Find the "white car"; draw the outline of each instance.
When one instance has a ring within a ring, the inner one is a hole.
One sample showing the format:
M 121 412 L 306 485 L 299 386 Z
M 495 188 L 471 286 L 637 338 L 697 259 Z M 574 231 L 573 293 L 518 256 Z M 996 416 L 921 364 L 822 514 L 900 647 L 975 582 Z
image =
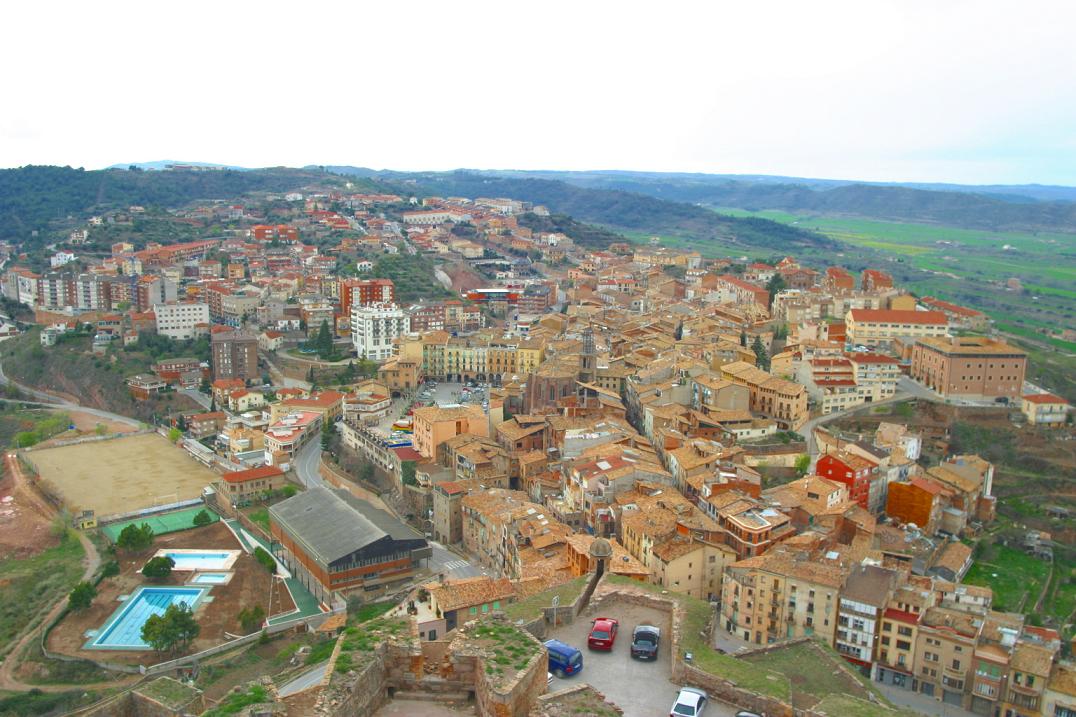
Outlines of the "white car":
M 708 700 L 706 693 L 701 690 L 684 686 L 680 691 L 674 704 L 670 710 L 669 717 L 701 717 L 704 713 Z

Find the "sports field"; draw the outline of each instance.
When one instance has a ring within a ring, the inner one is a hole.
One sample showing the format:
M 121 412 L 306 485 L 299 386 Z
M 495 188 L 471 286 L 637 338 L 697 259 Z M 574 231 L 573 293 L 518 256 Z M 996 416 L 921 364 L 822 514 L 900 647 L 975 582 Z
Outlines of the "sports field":
M 167 534 L 193 528 L 195 516 L 205 509 L 200 505 L 192 508 L 123 521 L 103 526 L 99 529 L 113 542 L 116 542 L 123 529 L 132 524 L 137 525 L 148 524 L 153 530 L 155 536 Z M 218 521 L 220 517 L 212 511 L 206 510 L 211 523 Z
M 215 473 L 161 436 L 154 433 L 28 452 L 25 456 L 37 469 L 42 481 L 50 491 L 60 496 L 72 512 L 88 509 L 95 511 L 98 518 L 199 497 L 203 488 L 217 477 Z

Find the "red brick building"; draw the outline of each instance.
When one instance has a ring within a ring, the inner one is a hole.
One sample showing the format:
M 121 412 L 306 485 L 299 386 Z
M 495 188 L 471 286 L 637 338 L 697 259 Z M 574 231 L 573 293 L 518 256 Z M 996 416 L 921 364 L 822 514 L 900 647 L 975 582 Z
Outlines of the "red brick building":
M 831 454 L 825 454 L 818 459 L 815 470 L 816 474 L 831 480 L 845 484 L 848 488 L 849 498 L 863 508 L 869 511 L 870 485 L 875 476 L 877 465 L 858 455 L 842 452 Z
M 368 596 L 412 578 L 432 554 L 427 542 L 374 508 L 365 506 L 362 512 L 325 487 L 315 487 L 270 507 L 270 532 L 279 547 L 275 554 L 320 601 L 330 602 L 333 594 L 361 591 Z
M 367 305 L 378 303 L 395 303 L 396 294 L 394 282 L 389 279 L 345 279 L 340 282 L 340 289 L 341 311 L 345 316 L 350 316 L 351 308 L 354 304 Z

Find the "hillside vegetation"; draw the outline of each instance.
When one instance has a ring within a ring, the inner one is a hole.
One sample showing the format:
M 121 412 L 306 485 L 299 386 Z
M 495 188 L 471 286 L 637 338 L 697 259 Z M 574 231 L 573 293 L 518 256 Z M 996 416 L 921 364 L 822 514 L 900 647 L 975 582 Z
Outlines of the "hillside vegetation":
M 546 206 L 551 212 L 572 217 L 580 221 L 619 230 L 680 236 L 703 242 L 718 242 L 740 248 L 763 248 L 781 252 L 792 252 L 805 247 L 835 249 L 840 245 L 822 235 L 756 217 L 733 217 L 717 215 L 705 208 L 630 192 L 580 188 L 565 182 L 541 179 L 518 179 L 484 175 L 468 172 L 406 174 L 386 173 L 380 176 L 387 180 L 406 180 L 429 194 L 441 196 L 486 197 L 508 197 Z
M 733 179 L 728 176 L 605 172 L 578 173 L 564 172 L 543 172 L 536 175 L 591 189 L 629 192 L 672 201 L 753 210 L 779 210 L 830 215 L 849 215 L 901 221 L 929 222 L 969 228 L 993 230 L 1076 232 L 1076 203 L 1069 201 L 1034 201 L 1031 197 L 1012 194 L 981 193 L 973 186 L 935 190 L 922 188 L 855 183 L 811 183 L 807 180 L 760 178 L 754 181 Z M 1070 196 L 1072 191 L 1040 193 L 1044 196 Z
M 198 172 L 107 170 L 88 170 L 51 166 L 28 166 L 20 168 L 0 170 L 0 239 L 41 243 L 45 238 L 39 234 L 52 222 L 72 216 L 77 219 L 107 209 L 125 209 L 132 205 L 167 208 L 181 206 L 195 200 L 234 199 L 251 192 L 284 192 L 297 189 L 316 180 L 324 180 L 327 175 L 316 171 L 281 168 L 246 171 L 223 170 Z M 366 188 L 382 192 L 383 186 L 371 180 L 357 179 L 352 181 L 355 192 Z

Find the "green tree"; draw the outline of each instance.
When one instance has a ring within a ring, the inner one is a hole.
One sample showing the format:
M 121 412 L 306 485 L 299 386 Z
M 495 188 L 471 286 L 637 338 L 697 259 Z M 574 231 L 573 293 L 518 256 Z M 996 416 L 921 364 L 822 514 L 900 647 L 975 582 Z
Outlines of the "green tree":
M 415 461 L 404 461 L 401 465 L 401 479 L 403 484 L 409 486 L 417 485 L 416 472 L 416 465 Z
M 150 559 L 143 567 L 141 571 L 143 575 L 151 580 L 158 582 L 165 580 L 170 575 L 175 564 L 174 560 L 167 556 L 157 556 Z
M 757 334 L 751 347 L 752 351 L 755 353 L 757 366 L 762 369 L 768 371 L 770 366 L 770 359 L 767 351 L 761 339 Z
M 183 434 L 182 430 L 174 427 L 169 430 L 168 435 L 168 439 L 173 443 L 177 443 Z
M 242 627 L 244 634 L 250 634 L 259 628 L 262 624 L 265 618 L 265 611 L 259 604 L 255 606 L 244 608 L 239 612 L 239 621 Z
M 802 476 L 806 474 L 810 466 L 811 459 L 808 454 L 803 454 L 798 456 L 794 465 L 797 475 Z
M 139 526 L 132 524 L 125 527 L 121 532 L 117 540 L 117 546 L 122 549 L 133 552 L 137 552 L 148 548 L 152 543 L 154 535 L 152 528 L 148 524 L 144 523 Z
M 276 563 L 272 556 L 265 549 L 260 547 L 255 547 L 254 556 L 257 561 L 271 573 L 275 574 L 276 570 Z
M 742 347 L 747 347 L 748 343 L 747 342 L 747 335 L 746 330 L 741 329 L 740 338 L 739 340 Z
M 74 611 L 80 611 L 89 608 L 97 594 L 96 588 L 90 581 L 82 581 L 73 588 L 69 595 L 69 608 Z
M 168 651 L 174 653 L 180 649 L 185 649 L 200 634 L 200 627 L 194 618 L 191 608 L 184 602 L 170 604 L 163 615 L 152 615 L 144 624 L 141 631 L 142 640 L 158 652 Z
M 315 343 L 319 358 L 325 360 L 330 358 L 334 353 L 332 335 L 327 320 L 323 320 L 319 328 Z
M 333 437 L 336 431 L 334 422 L 330 420 L 326 420 L 322 423 L 321 438 L 321 448 L 326 451 L 330 449 Z
M 212 523 L 213 521 L 211 515 L 204 509 L 197 513 L 193 519 L 193 525 L 196 527 L 203 527 Z
M 766 288 L 769 293 L 769 307 L 772 308 L 775 298 L 778 293 L 786 288 L 786 283 L 781 274 L 775 272 L 767 284 Z
M 290 498 L 297 494 L 298 489 L 295 485 L 291 484 L 285 484 L 279 491 L 280 495 L 285 498 Z
M 110 560 L 104 564 L 102 570 L 102 577 L 114 577 L 120 573 L 120 567 L 118 561 L 114 560 Z

